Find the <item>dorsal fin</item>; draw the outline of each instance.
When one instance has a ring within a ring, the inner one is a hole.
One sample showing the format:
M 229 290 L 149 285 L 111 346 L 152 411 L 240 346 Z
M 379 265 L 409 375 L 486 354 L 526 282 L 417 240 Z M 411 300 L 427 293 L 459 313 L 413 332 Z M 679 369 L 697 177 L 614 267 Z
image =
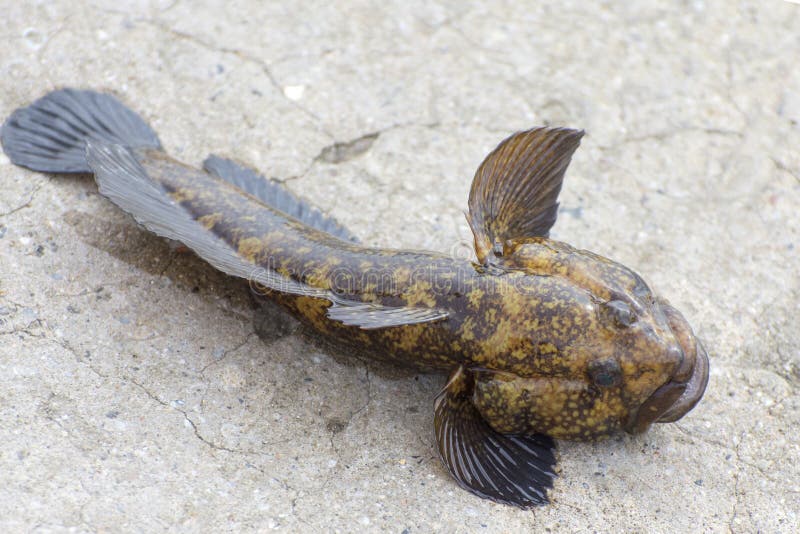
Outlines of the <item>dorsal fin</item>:
M 295 195 L 279 182 L 268 179 L 254 170 L 244 166 L 230 159 L 223 158 L 212 154 L 204 161 L 203 166 L 206 171 L 232 184 L 257 198 L 266 204 L 287 214 L 303 223 L 347 241 L 359 243 L 359 239 L 332 217 L 324 214 L 305 200 Z
M 556 219 L 558 204 L 557 199 L 562 185 L 564 174 L 572 155 L 579 145 L 583 131 L 564 128 L 541 127 L 513 134 L 503 141 L 487 156 L 476 172 L 470 191 L 468 221 L 473 232 L 477 257 L 482 264 L 495 263 L 495 256 L 501 256 L 507 243 L 516 239 L 541 236 L 546 238 Z

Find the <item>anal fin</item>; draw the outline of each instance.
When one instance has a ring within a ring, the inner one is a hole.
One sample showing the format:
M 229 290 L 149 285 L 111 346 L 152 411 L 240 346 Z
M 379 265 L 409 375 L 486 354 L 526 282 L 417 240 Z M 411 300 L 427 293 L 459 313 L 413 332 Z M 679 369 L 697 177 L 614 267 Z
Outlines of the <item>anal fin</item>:
M 227 274 L 247 280 L 261 291 L 277 291 L 281 293 L 325 299 L 332 304 L 328 309 L 328 317 L 332 320 L 366 329 L 384 328 L 442 320 L 448 316 L 447 311 L 429 308 L 395 307 L 349 299 L 326 288 L 313 286 L 257 264 L 240 254 L 231 244 L 207 229 L 169 195 L 159 183 L 152 180 L 132 149 L 121 145 L 89 141 L 86 148 L 87 163 L 93 171 L 101 193 L 133 217 L 141 225 L 158 235 L 181 242 L 214 267 Z M 198 180 L 202 179 L 203 171 L 195 170 Z

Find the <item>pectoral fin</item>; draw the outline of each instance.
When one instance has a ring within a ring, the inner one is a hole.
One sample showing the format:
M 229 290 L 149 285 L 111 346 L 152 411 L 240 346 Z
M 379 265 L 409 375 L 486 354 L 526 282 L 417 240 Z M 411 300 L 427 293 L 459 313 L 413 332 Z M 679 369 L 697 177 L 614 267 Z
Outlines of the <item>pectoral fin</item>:
M 434 422 L 439 455 L 443 463 L 460 486 L 477 495 L 501 503 L 525 508 L 548 503 L 547 490 L 553 486 L 555 460 L 553 439 L 543 435 L 513 435 L 497 433 L 483 420 L 471 401 L 473 378 L 467 369 L 460 367 L 453 374 L 445 387 L 435 400 L 435 411 Z
M 416 307 L 390 307 L 377 304 L 365 303 L 354 304 L 350 301 L 340 301 L 334 300 L 334 306 L 329 308 L 327 314 L 329 318 L 340 321 L 344 324 L 358 326 L 363 329 L 374 329 L 431 322 L 445 319 L 449 314 L 445 311 L 434 308 Z
M 479 261 L 484 264 L 495 262 L 495 256 L 501 256 L 507 243 L 516 239 L 541 236 L 546 238 L 557 217 L 558 197 L 566 170 L 572 155 L 579 145 L 583 131 L 561 128 L 540 127 L 514 134 L 503 141 L 488 155 L 476 172 L 470 192 L 468 220 L 474 235 L 475 247 Z

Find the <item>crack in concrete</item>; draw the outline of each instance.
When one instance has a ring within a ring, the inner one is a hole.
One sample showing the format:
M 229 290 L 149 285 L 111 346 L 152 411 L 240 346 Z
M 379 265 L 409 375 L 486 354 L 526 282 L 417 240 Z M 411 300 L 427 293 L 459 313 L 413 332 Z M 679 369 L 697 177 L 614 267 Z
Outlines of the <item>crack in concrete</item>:
M 244 340 L 232 347 L 224 350 L 222 354 L 218 359 L 214 359 L 203 367 L 200 371 L 200 375 L 205 379 L 205 373 L 209 368 L 218 364 L 227 358 L 229 354 L 237 351 L 241 348 L 248 344 L 252 337 L 256 335 L 255 331 L 251 331 L 246 335 Z
M 62 32 L 66 26 L 66 24 L 72 16 L 71 14 L 65 17 L 61 20 L 59 25 L 54 31 L 49 34 L 44 42 L 37 52 L 36 55 L 37 62 L 46 67 L 46 63 L 43 60 L 43 56 L 49 47 L 54 38 L 58 36 Z
M 312 111 L 284 94 L 284 89 L 266 61 L 254 57 L 242 50 L 234 48 L 219 46 L 195 35 L 175 29 L 158 20 L 143 18 L 142 22 L 157 28 L 179 39 L 188 41 L 206 49 L 225 54 L 234 55 L 243 61 L 258 66 L 272 86 L 283 99 L 303 114 L 312 119 L 318 129 L 329 138 L 334 139 L 334 135 L 322 125 L 322 119 Z
M 739 105 L 736 101 L 733 95 L 733 90 L 735 86 L 733 79 L 733 66 L 732 51 L 729 44 L 725 49 L 725 63 L 726 67 L 725 72 L 725 96 L 733 107 L 741 116 L 744 121 L 745 125 L 749 124 L 749 119 L 747 114 Z
M 712 128 L 695 126 L 676 128 L 678 129 L 651 133 L 637 136 L 626 137 L 615 143 L 606 145 L 595 145 L 602 150 L 611 150 L 616 149 L 626 144 L 649 141 L 651 140 L 662 141 L 681 135 L 689 133 L 705 133 L 711 135 L 734 137 L 741 139 L 745 136 L 742 132 L 720 128 Z
M 158 277 L 164 277 L 166 273 L 172 266 L 176 260 L 177 254 L 174 250 L 170 250 L 167 260 L 164 265 L 162 269 L 158 272 Z
M 186 410 L 180 408 L 169 402 L 165 401 L 150 391 L 146 386 L 132 378 L 128 377 L 122 379 L 135 385 L 151 399 L 161 405 L 176 411 L 182 415 L 184 419 L 190 426 L 196 438 L 213 450 L 227 452 L 233 454 L 266 456 L 270 453 L 265 452 L 235 448 L 221 445 L 203 435 L 194 420 L 190 418 Z M 266 449 L 272 446 L 288 442 L 290 438 L 282 439 L 263 443 L 264 448 Z
M 367 397 L 363 404 L 358 408 L 349 414 L 346 420 L 342 424 L 342 429 L 348 427 L 354 419 L 368 408 L 372 400 L 372 388 L 371 375 L 369 369 L 368 364 L 363 361 L 360 361 L 364 367 L 365 375 L 365 379 L 367 383 Z M 342 430 L 335 431 L 331 429 L 330 434 L 331 446 L 338 456 L 339 452 L 333 441 L 334 436 Z
M 335 142 L 322 148 L 301 173 L 283 179 L 272 178 L 281 183 L 304 178 L 314 167 L 318 162 L 333 163 L 340 163 L 354 158 L 366 152 L 380 135 L 392 130 L 416 125 L 412 122 L 396 123 L 381 129 L 367 133 L 348 141 L 335 141 L 336 137 L 322 125 L 322 118 L 284 94 L 283 87 L 272 71 L 268 63 L 237 48 L 224 47 L 218 46 L 192 34 L 175 29 L 157 20 L 151 19 L 140 19 L 145 23 L 170 34 L 182 40 L 186 40 L 204 48 L 218 52 L 233 55 L 244 61 L 255 65 L 260 68 L 276 91 L 289 103 L 314 121 L 318 129 Z M 419 126 L 427 128 L 434 128 L 439 126 L 439 122 L 435 121 L 431 123 L 424 123 Z M 111 9 L 112 13 L 123 14 Z
M 191 427 L 196 438 L 209 447 L 214 450 L 223 451 L 236 454 L 245 452 L 220 445 L 208 439 L 202 435 L 194 421 L 188 416 L 187 412 L 163 400 L 151 392 L 141 383 L 130 377 L 126 380 L 135 385 L 143 391 L 148 397 L 162 406 L 167 407 L 180 413 L 184 419 Z
M 102 292 L 105 288 L 111 287 L 120 288 L 126 288 L 135 285 L 135 283 L 141 280 L 141 276 L 135 275 L 121 280 L 117 282 L 108 282 L 102 281 L 99 283 L 93 283 L 91 288 L 87 287 L 75 293 L 69 293 L 65 292 L 53 293 L 47 295 L 48 299 L 78 298 L 93 295 L 97 295 Z
M 793 169 L 784 163 L 780 160 L 774 157 L 770 157 L 773 163 L 777 169 L 786 173 L 793 177 L 800 184 L 800 170 Z
M 437 24 L 430 24 L 422 18 L 416 19 L 426 26 L 432 29 L 433 34 L 437 33 L 443 30 L 449 30 L 463 41 L 472 47 L 483 52 L 492 58 L 493 61 L 504 66 L 515 70 L 518 66 L 512 62 L 507 60 L 508 54 L 505 50 L 493 48 L 486 46 L 472 38 L 464 29 L 456 24 L 460 20 L 465 18 L 473 12 L 468 8 L 463 11 L 452 16 L 447 17 Z M 481 64 L 476 63 L 479 71 L 484 68 Z M 475 61 L 469 54 L 470 60 Z M 520 77 L 518 81 L 524 81 Z
M 765 478 L 777 483 L 781 481 L 759 466 L 746 460 L 742 459 L 739 453 L 740 444 L 734 447 L 700 434 L 695 434 L 683 427 L 678 423 L 674 423 L 674 427 L 678 429 L 682 433 L 691 438 L 696 439 L 710 445 L 716 446 L 725 451 L 731 452 L 735 454 L 737 459 L 737 465 L 740 465 L 748 467 L 757 471 Z
M 10 330 L 5 332 L 0 332 L 0 336 L 6 336 L 15 334 L 29 336 L 27 337 L 38 339 L 45 339 L 47 338 L 44 331 L 46 329 L 45 324 L 42 319 L 38 317 L 38 310 L 34 310 L 36 313 L 36 318 L 23 325 L 14 327 Z M 7 301 L 15 306 L 14 315 L 21 308 L 28 308 L 19 305 L 11 301 Z M 35 333 L 31 330 L 34 325 L 41 329 L 42 333 Z M 0 322 L 1 327 L 4 323 Z
M 320 161 L 325 163 L 336 164 L 348 161 L 357 157 L 367 152 L 372 146 L 379 136 L 381 132 L 373 132 L 361 136 L 349 141 L 334 143 L 323 148 L 320 152 L 314 159 L 314 161 Z
M 229 354 L 238 350 L 247 344 L 248 344 L 252 336 L 257 335 L 255 331 L 248 333 L 243 341 L 232 348 L 224 350 L 220 358 L 218 359 L 214 359 L 203 367 L 200 371 L 200 376 L 202 377 L 205 384 L 205 388 L 200 398 L 199 405 L 204 409 L 205 407 L 206 397 L 212 385 L 205 375 L 206 371 L 211 367 L 226 359 Z
M 30 331 L 30 327 L 35 323 L 45 330 L 45 325 L 40 318 L 36 318 L 27 325 L 15 328 L 8 332 L 0 333 L 0 336 L 15 334 L 23 334 L 29 337 L 49 341 L 62 348 L 73 355 L 76 361 L 84 366 L 97 376 L 105 380 L 113 378 L 102 372 L 92 364 L 87 350 L 84 355 L 67 340 L 48 336 L 43 332 L 38 334 Z M 139 388 L 151 399 L 161 405 L 179 412 L 190 426 L 195 436 L 202 442 L 213 450 L 225 451 L 233 454 L 254 455 L 262 456 L 268 454 L 264 452 L 227 447 L 219 444 L 207 438 L 202 434 L 197 425 L 189 416 L 187 412 L 163 400 L 154 394 L 141 383 L 130 377 L 114 377 L 124 382 L 130 382 Z M 250 331 L 242 342 L 225 351 L 222 358 L 246 345 L 256 333 Z M 289 438 L 262 443 L 265 448 L 288 442 Z M 54 418 L 50 417 L 53 422 L 69 434 L 68 430 L 58 421 Z M 209 366 L 218 362 L 214 361 L 202 369 L 201 376 Z M 15 310 L 22 307 L 16 303 L 6 300 L 15 306 Z M 86 451 L 73 443 L 75 447 L 84 452 Z
M 32 189 L 25 193 L 23 193 L 23 196 L 27 194 L 28 196 L 27 200 L 26 200 L 16 207 L 4 212 L 0 212 L 0 217 L 7 217 L 23 209 L 31 207 L 35 196 L 44 184 L 45 180 L 39 180 L 36 184 Z
M 54 412 L 51 402 L 57 395 L 55 393 L 51 392 L 47 398 L 40 404 L 44 419 L 56 425 L 66 436 L 66 441 L 77 451 L 82 455 L 86 455 L 91 452 L 92 449 L 83 445 L 73 434 L 70 427 L 65 426 L 59 419 Z
M 786 388 L 790 391 L 794 389 L 796 380 L 792 377 L 787 377 L 778 371 L 764 367 L 730 364 L 717 364 L 716 367 L 721 370 L 730 371 L 735 371 L 744 374 L 751 372 L 763 373 L 775 377 L 781 381 Z M 786 396 L 774 398 L 776 404 L 786 399 Z M 752 356 L 750 353 L 748 356 Z
M 368 365 L 364 364 L 365 373 L 365 377 L 367 384 L 367 398 L 363 405 L 353 412 L 350 416 L 347 422 L 348 426 L 352 422 L 355 417 L 365 411 L 369 406 L 372 400 L 372 383 L 370 370 Z
M 743 431 L 740 435 L 739 442 L 734 450 L 737 460 L 736 469 L 733 475 L 734 481 L 734 486 L 733 490 L 734 496 L 734 503 L 731 516 L 728 523 L 729 532 L 734 533 L 735 531 L 734 524 L 738 515 L 738 511 L 740 503 L 739 483 L 740 481 L 739 476 L 741 471 L 739 449 L 741 446 L 742 438 L 747 434 Z
M 95 493 L 88 490 L 83 482 L 79 477 L 78 481 L 84 491 L 88 494 L 88 499 L 79 506 L 78 513 L 79 520 L 81 525 L 85 526 L 90 532 L 98 532 L 98 529 L 92 525 L 88 518 L 86 513 L 86 509 L 93 501 L 96 495 Z
M 385 127 L 362 135 L 348 141 L 337 141 L 322 148 L 301 173 L 283 178 L 271 178 L 274 180 L 284 184 L 290 181 L 299 180 L 306 177 L 315 166 L 319 163 L 337 164 L 346 162 L 356 158 L 366 153 L 380 136 L 392 131 L 415 126 L 430 129 L 441 126 L 439 122 L 421 123 L 411 122 L 395 123 Z M 365 171 L 359 167 L 360 171 Z

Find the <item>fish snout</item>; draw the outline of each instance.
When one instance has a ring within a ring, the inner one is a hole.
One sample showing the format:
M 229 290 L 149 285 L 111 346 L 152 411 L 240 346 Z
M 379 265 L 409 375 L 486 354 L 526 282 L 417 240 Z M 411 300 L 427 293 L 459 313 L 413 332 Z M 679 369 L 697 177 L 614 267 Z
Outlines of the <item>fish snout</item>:
M 670 380 L 654 391 L 629 421 L 625 428 L 630 433 L 642 433 L 654 422 L 664 423 L 676 421 L 692 410 L 702 397 L 708 382 L 709 364 L 706 350 L 694 334 L 690 326 L 681 313 L 665 301 L 661 301 L 657 304 L 663 313 L 678 344 L 667 350 L 675 353 L 679 362 Z M 680 360 L 680 352 L 684 354 Z

